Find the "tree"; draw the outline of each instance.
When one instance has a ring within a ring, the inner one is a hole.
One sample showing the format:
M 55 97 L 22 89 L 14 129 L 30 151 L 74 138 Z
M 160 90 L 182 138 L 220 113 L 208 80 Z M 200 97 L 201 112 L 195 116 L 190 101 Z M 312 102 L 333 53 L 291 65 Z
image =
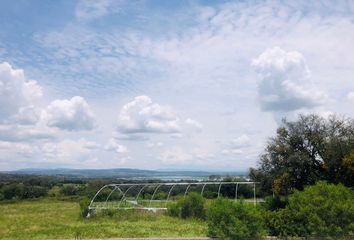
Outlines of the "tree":
M 354 120 L 341 118 L 334 115 L 326 119 L 316 115 L 312 114 L 310 115 L 300 115 L 297 121 L 291 122 L 284 119 L 282 125 L 277 130 L 276 136 L 270 139 L 265 150 L 265 153 L 261 156 L 258 168 L 250 170 L 250 175 L 253 180 L 261 182 L 262 191 L 273 191 L 280 194 L 287 194 L 296 189 L 302 190 L 304 186 L 313 184 L 319 180 L 325 180 L 332 183 L 342 183 L 347 186 L 354 186 L 354 172 L 352 151 L 354 151 Z

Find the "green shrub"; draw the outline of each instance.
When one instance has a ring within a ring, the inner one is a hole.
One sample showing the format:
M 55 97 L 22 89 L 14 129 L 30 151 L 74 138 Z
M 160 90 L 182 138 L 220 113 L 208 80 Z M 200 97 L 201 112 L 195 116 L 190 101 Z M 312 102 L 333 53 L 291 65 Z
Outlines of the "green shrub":
M 354 236 L 354 191 L 341 185 L 328 184 L 324 182 L 318 182 L 315 186 L 305 187 L 304 191 L 297 191 L 289 197 L 289 201 L 286 208 L 273 212 L 267 214 L 267 224 L 271 234 L 283 236 L 300 236 L 304 237 L 308 236 L 321 237 L 333 237 L 337 238 L 347 236 Z
M 265 197 L 264 201 L 265 202 L 261 203 L 262 207 L 267 210 L 274 211 L 280 209 L 282 209 L 286 207 L 287 201 L 286 199 L 283 199 L 279 196 L 277 195 L 273 197 L 271 196 Z
M 169 216 L 176 217 L 180 217 L 181 207 L 180 208 L 181 204 L 180 205 L 177 201 L 177 203 L 169 203 L 167 207 L 167 213 Z
M 80 216 L 84 218 L 88 217 L 89 210 L 90 200 L 89 198 L 84 198 L 79 202 L 80 208 Z
M 177 203 L 173 203 L 168 205 L 168 211 L 167 213 L 171 216 L 177 216 L 183 218 L 195 218 L 204 219 L 206 214 L 205 215 L 205 210 L 204 206 L 205 202 L 204 198 L 199 194 L 197 193 L 190 193 L 186 198 L 180 199 Z
M 265 234 L 263 220 L 262 215 L 260 209 L 253 206 L 249 204 L 241 202 L 233 202 L 229 200 L 223 199 L 219 199 L 212 203 L 208 211 L 207 215 L 208 225 L 208 235 L 211 237 L 216 237 L 220 239 L 229 240 L 240 239 L 238 240 L 249 239 L 257 239 Z

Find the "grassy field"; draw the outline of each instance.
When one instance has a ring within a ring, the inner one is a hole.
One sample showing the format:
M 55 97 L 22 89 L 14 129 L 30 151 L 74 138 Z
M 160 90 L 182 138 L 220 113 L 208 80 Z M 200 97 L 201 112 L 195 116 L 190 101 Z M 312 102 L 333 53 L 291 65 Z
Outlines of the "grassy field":
M 107 216 L 100 216 L 90 219 L 81 219 L 79 216 L 79 205 L 75 202 L 42 199 L 33 201 L 23 201 L 12 203 L 4 203 L 0 204 L 0 239 L 65 239 L 98 238 L 121 237 L 198 237 L 206 235 L 206 226 L 205 222 L 194 220 L 183 220 L 159 214 L 144 212 L 122 212 L 111 217 Z

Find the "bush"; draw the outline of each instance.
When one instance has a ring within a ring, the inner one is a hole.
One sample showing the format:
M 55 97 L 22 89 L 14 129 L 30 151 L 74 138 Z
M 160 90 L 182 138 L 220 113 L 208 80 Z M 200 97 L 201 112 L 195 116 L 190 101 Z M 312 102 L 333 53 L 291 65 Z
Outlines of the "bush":
M 287 203 L 287 199 L 283 199 L 279 196 L 277 195 L 273 197 L 271 196 L 265 197 L 264 202 L 260 204 L 267 210 L 272 211 L 274 211 L 280 209 L 281 209 L 285 208 Z
M 271 234 L 283 236 L 300 236 L 305 237 L 309 236 L 320 237 L 333 237 L 354 236 L 354 191 L 341 185 L 328 184 L 324 182 L 318 182 L 316 185 L 308 187 L 303 191 L 297 191 L 289 197 L 289 201 L 287 207 L 267 215 L 267 224 Z
M 258 239 L 265 233 L 264 229 L 264 225 L 261 210 L 249 204 L 241 202 L 233 202 L 229 200 L 223 199 L 219 199 L 212 203 L 207 215 L 208 225 L 208 235 L 211 237 L 216 237 L 222 239 L 229 240 L 240 239 L 238 240 L 247 239 Z
M 80 216 L 84 218 L 88 217 L 89 211 L 90 199 L 88 198 L 84 198 L 79 202 L 80 208 Z
M 173 203 L 168 205 L 168 213 L 170 216 L 174 216 L 184 218 L 195 218 L 204 219 L 206 214 L 205 215 L 205 210 L 204 205 L 205 201 L 203 197 L 200 194 L 196 193 L 191 193 L 183 199 L 180 199 L 177 203 Z

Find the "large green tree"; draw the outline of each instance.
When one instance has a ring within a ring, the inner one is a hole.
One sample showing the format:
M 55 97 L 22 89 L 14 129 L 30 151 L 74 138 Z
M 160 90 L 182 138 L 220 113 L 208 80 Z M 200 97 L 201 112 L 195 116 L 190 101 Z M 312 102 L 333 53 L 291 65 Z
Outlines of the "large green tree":
M 302 190 L 304 186 L 313 184 L 319 180 L 325 180 L 332 183 L 342 183 L 347 186 L 354 187 L 354 119 L 341 118 L 334 115 L 328 118 L 324 118 L 313 114 L 310 115 L 300 115 L 297 121 L 291 121 L 283 120 L 282 124 L 277 130 L 276 136 L 269 139 L 265 152 L 261 157 L 257 168 L 250 170 L 250 175 L 252 179 L 261 182 L 262 189 L 268 191 L 272 190 L 280 194 L 287 194 L 295 189 Z

